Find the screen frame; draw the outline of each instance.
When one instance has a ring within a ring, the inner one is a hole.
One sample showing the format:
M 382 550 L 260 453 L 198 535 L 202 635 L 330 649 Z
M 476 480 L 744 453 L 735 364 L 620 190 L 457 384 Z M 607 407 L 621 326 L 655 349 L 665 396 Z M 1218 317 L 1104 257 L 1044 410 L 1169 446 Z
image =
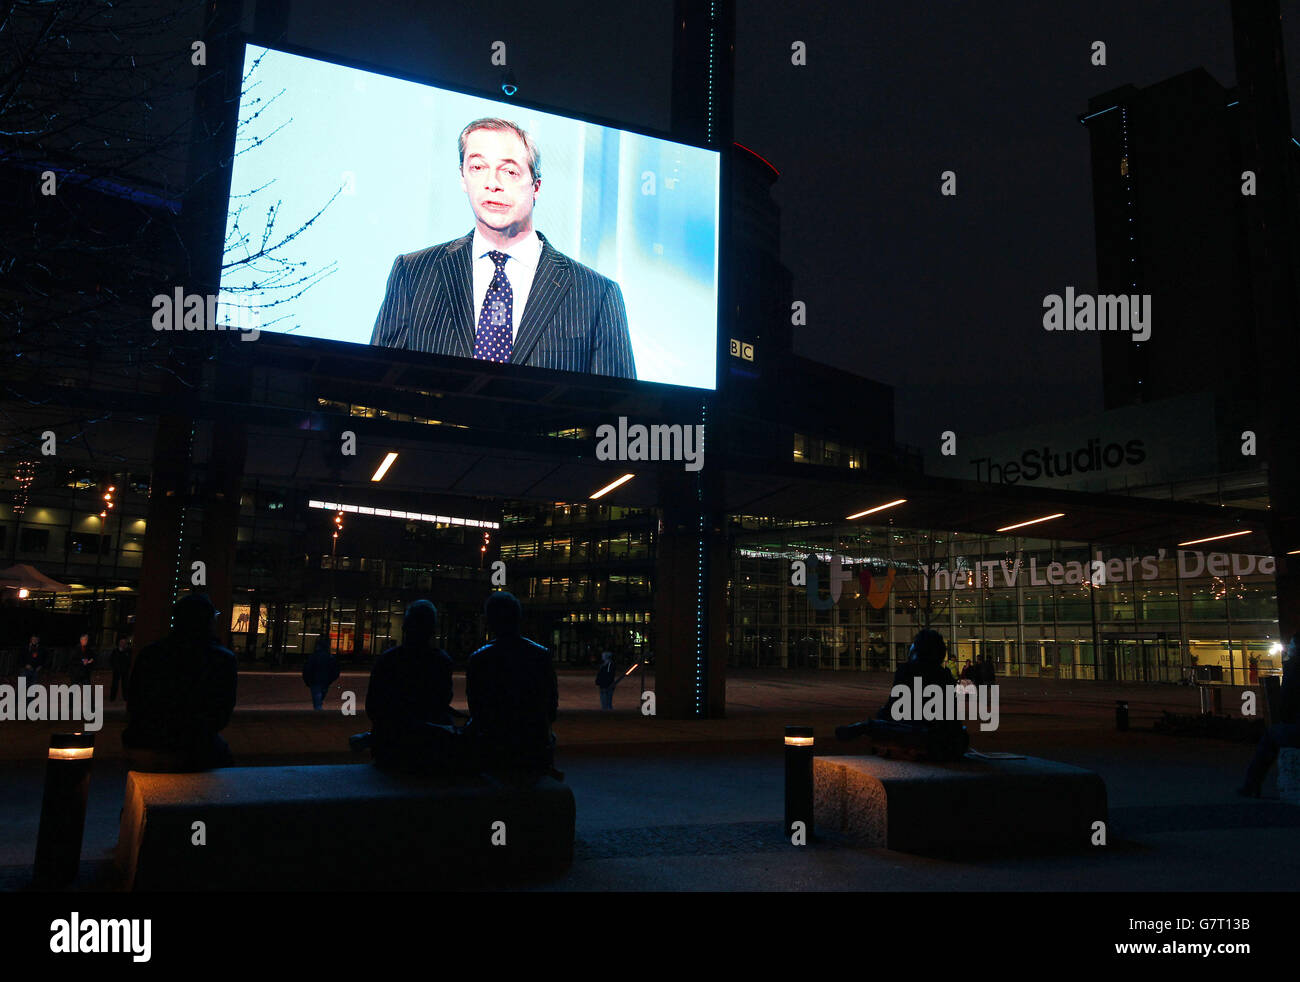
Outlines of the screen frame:
M 719 179 L 717 218 L 717 284 L 715 302 L 714 387 L 710 389 L 668 382 L 622 378 L 501 363 L 484 363 L 484 369 L 510 377 L 517 373 L 521 381 L 549 377 L 571 386 L 581 386 L 584 380 L 591 380 L 602 388 L 625 387 L 629 394 L 644 386 L 673 396 L 694 398 L 711 407 L 724 389 L 727 365 L 723 353 L 730 334 L 731 287 L 725 260 L 730 251 L 732 166 L 729 144 L 717 145 L 666 132 L 521 98 L 503 97 L 501 93 L 448 81 L 426 74 L 393 70 L 381 65 L 279 40 L 270 41 L 257 37 L 255 32 L 241 31 L 232 36 L 226 69 L 235 98 L 222 101 L 221 130 L 225 135 L 221 149 L 222 159 L 232 162 L 242 94 L 243 69 L 249 45 L 487 100 L 505 107 L 517 106 L 585 123 L 714 152 L 718 155 Z M 234 166 L 224 166 L 207 202 L 213 221 L 205 223 L 205 232 L 214 237 L 215 270 L 208 282 L 219 288 Z M 367 343 L 318 338 L 303 333 L 268 330 L 262 334 L 342 356 L 373 347 Z M 475 359 L 393 348 L 384 350 L 394 365 L 430 366 L 472 365 Z M 227 335 L 234 344 L 244 341 Z

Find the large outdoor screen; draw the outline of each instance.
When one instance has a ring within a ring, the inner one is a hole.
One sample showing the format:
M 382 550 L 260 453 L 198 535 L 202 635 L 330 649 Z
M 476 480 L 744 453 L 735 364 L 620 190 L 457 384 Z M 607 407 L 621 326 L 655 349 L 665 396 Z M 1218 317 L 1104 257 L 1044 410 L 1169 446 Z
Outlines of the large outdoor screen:
M 217 320 L 233 326 L 255 320 L 260 330 L 514 364 L 710 389 L 715 388 L 720 166 L 718 152 L 258 46 L 247 45 Z

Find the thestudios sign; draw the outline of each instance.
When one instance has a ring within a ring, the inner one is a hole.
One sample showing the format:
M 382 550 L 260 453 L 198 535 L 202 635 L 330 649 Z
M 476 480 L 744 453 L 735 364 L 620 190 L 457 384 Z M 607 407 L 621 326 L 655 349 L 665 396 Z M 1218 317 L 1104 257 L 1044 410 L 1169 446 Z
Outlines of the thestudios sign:
M 989 483 L 1095 491 L 1202 476 L 1217 469 L 1213 404 L 1210 397 L 1193 395 L 1104 412 L 1089 418 L 1058 425 L 1037 426 L 980 437 L 964 437 L 956 432 L 956 454 L 928 458 L 927 469 L 934 475 Z
M 1103 560 L 1101 550 L 1096 551 L 1091 561 L 1041 562 L 1033 556 L 1026 561 L 1019 553 L 1014 559 L 979 561 L 970 564 L 960 559 L 955 569 L 934 565 L 920 565 L 925 588 L 939 590 L 977 588 L 1013 588 L 1017 586 L 1082 585 L 1102 586 L 1106 584 L 1156 580 L 1162 577 L 1159 562 L 1173 557 L 1161 548 L 1156 554 L 1118 559 Z M 1275 557 L 1177 549 L 1177 568 L 1180 579 L 1276 574 Z
M 1068 444 L 1062 449 L 1049 443 L 1040 448 L 1034 447 L 1025 450 L 1015 459 L 974 458 L 970 461 L 976 468 L 975 479 L 986 482 L 1012 484 L 1037 482 L 1040 477 L 1064 479 L 1077 475 L 1081 477 L 1091 472 L 1120 469 L 1128 465 L 1139 465 L 1147 460 L 1147 450 L 1143 439 L 1131 439 L 1123 443 L 1115 442 L 1103 443 L 1099 437 L 1093 436 L 1084 445 L 1071 448 Z

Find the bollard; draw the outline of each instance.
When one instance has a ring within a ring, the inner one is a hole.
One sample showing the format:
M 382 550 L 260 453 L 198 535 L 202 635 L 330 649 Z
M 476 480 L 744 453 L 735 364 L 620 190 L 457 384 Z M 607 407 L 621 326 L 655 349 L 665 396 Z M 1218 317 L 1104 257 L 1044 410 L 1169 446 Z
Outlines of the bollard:
M 36 886 L 49 889 L 61 889 L 75 881 L 79 869 L 94 740 L 93 734 L 51 734 L 47 760 L 46 774 L 35 859 L 34 878 Z
M 1212 715 L 1214 711 L 1212 693 L 1211 687 L 1207 685 L 1200 685 L 1198 690 L 1200 709 L 1201 715 Z
M 1117 700 L 1115 709 L 1116 727 L 1119 732 L 1127 732 L 1129 729 L 1129 709 L 1128 702 L 1123 700 Z
M 803 822 L 808 841 L 812 839 L 814 803 L 813 776 L 814 741 L 813 728 L 809 726 L 785 726 L 785 823 L 784 834 L 788 839 L 792 834 L 792 824 L 797 821 Z

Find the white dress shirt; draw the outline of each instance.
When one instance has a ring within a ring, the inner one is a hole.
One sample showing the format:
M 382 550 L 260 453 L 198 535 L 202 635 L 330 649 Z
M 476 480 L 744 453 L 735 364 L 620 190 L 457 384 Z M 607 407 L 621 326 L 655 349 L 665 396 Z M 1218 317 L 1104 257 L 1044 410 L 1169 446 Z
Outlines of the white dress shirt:
M 510 283 L 513 298 L 511 322 L 512 326 L 512 342 L 517 339 L 519 323 L 525 308 L 542 250 L 542 244 L 535 231 L 531 231 L 527 236 L 507 249 L 499 250 L 484 239 L 476 228 L 472 240 L 473 274 L 474 324 L 476 329 L 488 289 L 495 274 L 495 264 L 487 254 L 492 251 L 501 251 L 510 257 L 504 265 L 504 272 Z

